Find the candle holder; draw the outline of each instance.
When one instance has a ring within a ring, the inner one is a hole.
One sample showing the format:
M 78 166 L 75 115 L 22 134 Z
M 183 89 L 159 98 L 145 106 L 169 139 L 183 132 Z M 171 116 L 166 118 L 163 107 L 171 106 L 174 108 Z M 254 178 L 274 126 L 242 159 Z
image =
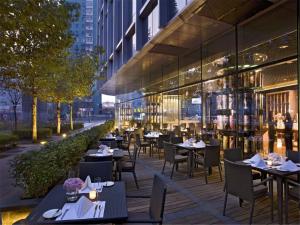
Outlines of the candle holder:
M 91 200 L 95 200 L 97 197 L 97 193 L 96 189 L 94 189 L 90 191 L 89 194 L 89 199 Z

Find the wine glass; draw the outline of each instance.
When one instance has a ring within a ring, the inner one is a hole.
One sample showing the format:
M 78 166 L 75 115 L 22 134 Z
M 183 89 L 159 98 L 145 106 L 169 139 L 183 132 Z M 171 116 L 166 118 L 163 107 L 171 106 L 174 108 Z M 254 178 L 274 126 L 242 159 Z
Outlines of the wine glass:
M 102 188 L 101 181 L 101 177 L 95 177 L 94 182 L 97 183 L 96 189 L 98 200 L 99 198 L 99 193 L 100 193 Z

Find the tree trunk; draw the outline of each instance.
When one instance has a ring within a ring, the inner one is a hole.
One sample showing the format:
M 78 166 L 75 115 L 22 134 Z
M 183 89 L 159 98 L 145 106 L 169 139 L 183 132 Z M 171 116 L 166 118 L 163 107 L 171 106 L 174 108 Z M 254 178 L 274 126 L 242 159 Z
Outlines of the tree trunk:
M 14 117 L 14 129 L 17 130 L 17 105 L 13 105 Z
M 33 96 L 32 107 L 32 138 L 33 142 L 37 142 L 37 97 L 35 96 Z
M 60 134 L 61 132 L 61 104 L 59 100 L 57 103 L 57 134 Z
M 73 108 L 72 103 L 69 104 L 70 110 L 70 129 L 73 130 Z

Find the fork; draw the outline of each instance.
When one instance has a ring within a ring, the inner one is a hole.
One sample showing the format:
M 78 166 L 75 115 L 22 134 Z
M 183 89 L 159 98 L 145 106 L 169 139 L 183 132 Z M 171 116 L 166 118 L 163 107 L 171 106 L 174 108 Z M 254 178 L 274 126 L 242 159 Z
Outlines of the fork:
M 63 219 L 66 214 L 70 209 L 70 207 L 66 207 L 64 212 L 63 213 L 63 214 L 60 219 L 61 221 Z
M 93 217 L 95 218 L 97 209 L 99 207 L 99 203 L 96 203 L 96 204 Z
M 101 210 L 102 210 L 102 206 L 100 202 L 99 203 L 99 209 L 98 218 L 100 218 Z

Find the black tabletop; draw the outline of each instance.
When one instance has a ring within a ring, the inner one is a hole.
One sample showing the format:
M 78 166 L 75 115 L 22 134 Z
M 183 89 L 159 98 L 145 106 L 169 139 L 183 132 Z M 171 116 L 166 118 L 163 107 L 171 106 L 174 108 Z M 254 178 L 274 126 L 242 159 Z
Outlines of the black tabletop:
M 124 157 L 124 151 L 120 149 L 115 149 L 113 153 L 113 159 L 118 160 Z M 86 154 L 86 155 L 95 154 L 97 153 L 98 149 L 91 149 L 87 151 Z M 95 157 L 102 157 L 100 156 L 92 156 Z
M 48 220 L 43 218 L 42 214 L 49 209 L 62 208 L 66 201 L 66 192 L 63 188 L 62 185 L 58 185 L 51 190 L 48 194 L 41 202 L 32 212 L 28 217 L 29 224 L 79 224 L 110 223 L 121 223 L 127 221 L 128 216 L 125 185 L 124 182 L 117 182 L 111 187 L 104 187 L 100 195 L 100 201 L 104 201 L 106 202 L 104 214 L 103 218 L 96 218 L 67 221 L 62 221 Z
M 174 144 L 176 147 L 188 150 L 204 150 L 206 146 L 209 146 L 207 143 L 205 147 L 188 146 L 181 145 L 184 143 L 180 143 L 178 144 Z
M 123 137 L 119 136 L 115 137 L 108 137 L 100 138 L 100 141 L 115 141 L 113 140 L 117 141 L 121 141 L 119 142 L 123 141 Z

